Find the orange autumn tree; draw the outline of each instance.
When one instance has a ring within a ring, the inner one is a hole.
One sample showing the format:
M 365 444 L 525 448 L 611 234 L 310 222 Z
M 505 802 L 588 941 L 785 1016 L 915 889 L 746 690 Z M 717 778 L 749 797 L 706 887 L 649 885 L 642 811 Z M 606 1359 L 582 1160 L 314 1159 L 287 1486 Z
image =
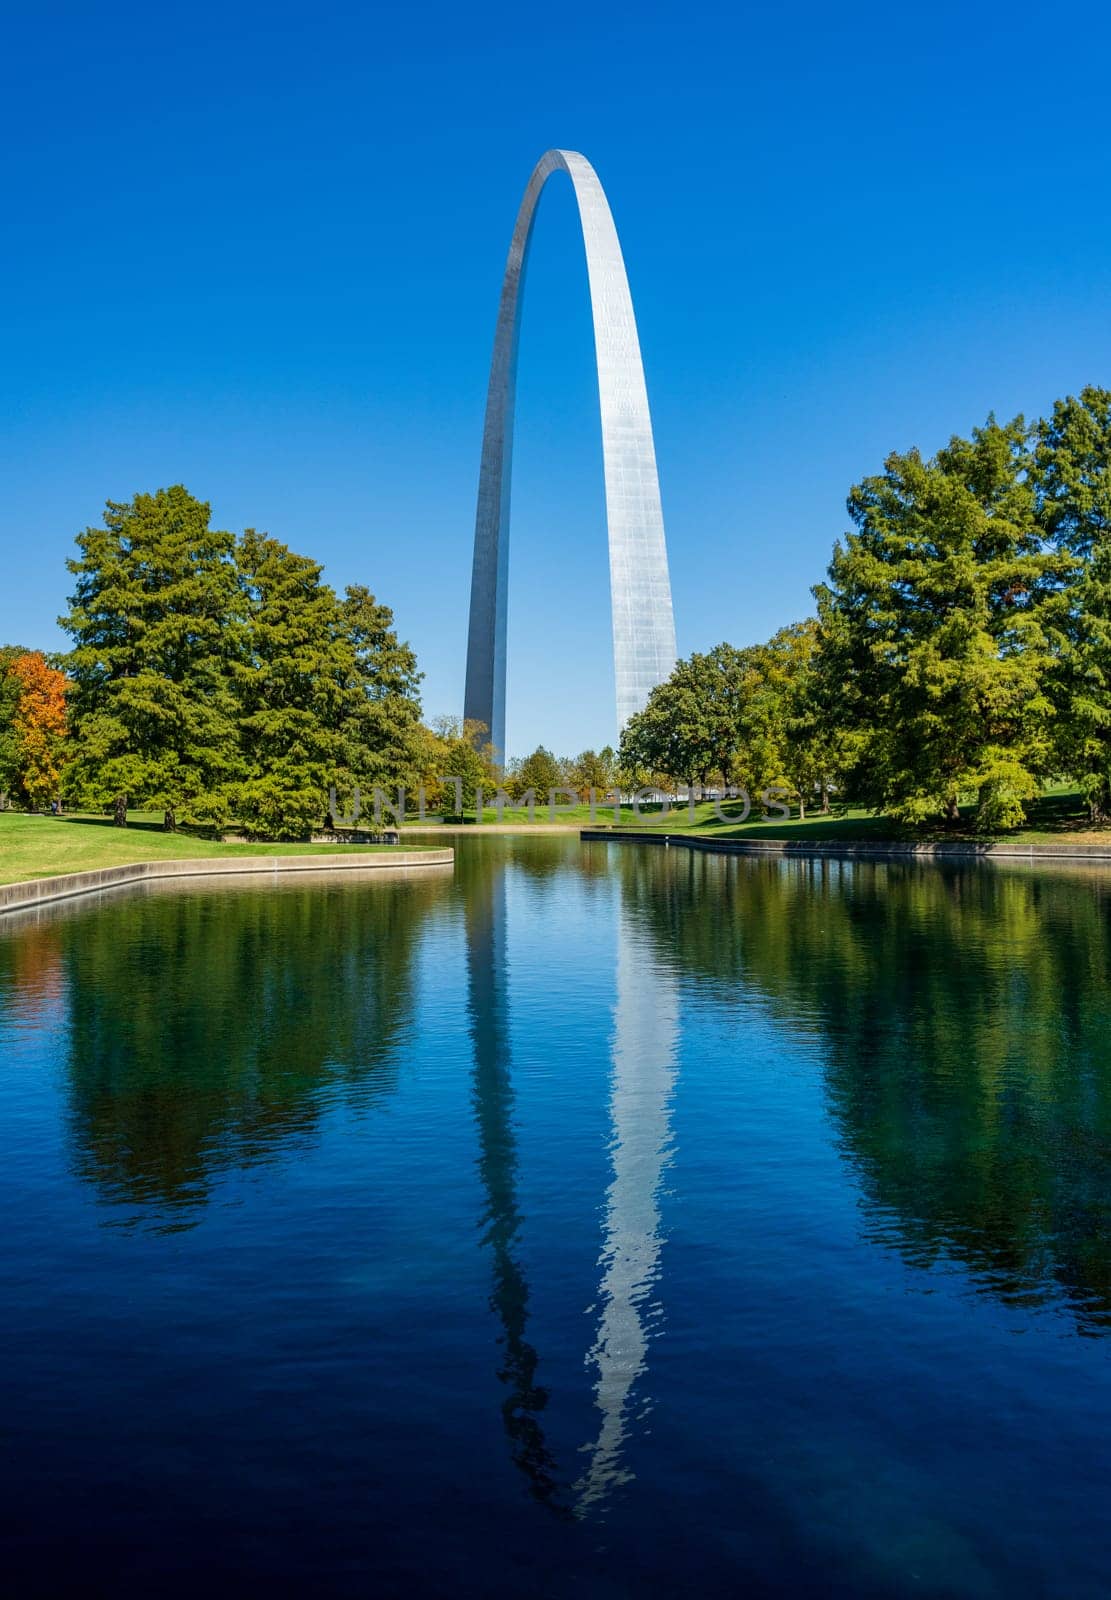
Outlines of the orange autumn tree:
M 66 729 L 66 675 L 50 666 L 41 651 L 26 651 L 9 655 L 5 664 L 6 694 L 0 696 L 9 712 L 6 728 L 0 736 L 0 785 L 8 789 L 14 798 L 32 806 L 42 805 L 56 796 L 60 785 Z

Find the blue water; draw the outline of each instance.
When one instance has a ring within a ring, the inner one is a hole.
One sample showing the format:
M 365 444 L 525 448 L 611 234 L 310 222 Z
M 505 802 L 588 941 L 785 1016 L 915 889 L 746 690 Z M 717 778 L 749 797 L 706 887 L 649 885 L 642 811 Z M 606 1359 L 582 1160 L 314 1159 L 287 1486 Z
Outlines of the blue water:
M 70 902 L 0 923 L 0 1171 L 5 1575 L 10 1593 L 410 1595 L 1107 1595 L 1111 1585 L 1106 1529 L 1111 1408 L 1111 878 L 1096 872 L 750 861 L 563 839 L 464 838 L 453 870 L 351 881 L 195 882 Z

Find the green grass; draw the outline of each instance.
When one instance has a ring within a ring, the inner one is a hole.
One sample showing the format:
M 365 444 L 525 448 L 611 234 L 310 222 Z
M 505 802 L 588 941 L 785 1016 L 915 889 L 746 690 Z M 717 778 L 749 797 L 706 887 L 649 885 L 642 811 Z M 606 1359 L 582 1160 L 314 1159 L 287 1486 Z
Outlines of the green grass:
M 915 829 L 860 808 L 835 806 L 829 815 L 813 811 L 803 822 L 794 809 L 790 818 L 764 819 L 757 807 L 747 822 L 740 822 L 741 802 L 725 801 L 720 808 L 727 820 L 723 822 L 710 804 L 696 806 L 693 824 L 685 806 L 674 808 L 671 817 L 655 824 L 671 832 L 726 839 L 813 840 L 843 841 L 856 840 L 931 842 L 947 840 L 1033 844 L 1063 841 L 1111 843 L 1111 828 L 1098 828 L 1089 822 L 1081 793 L 1065 785 L 1050 786 L 1030 807 L 1026 828 L 986 835 L 977 831 L 974 822 L 975 805 L 962 806 L 962 827 L 950 831 L 939 826 Z M 624 821 L 619 826 L 646 826 Z
M 614 824 L 614 808 L 596 805 L 593 817 L 589 804 L 560 805 L 553 818 L 546 802 L 537 804 L 531 819 L 526 807 L 506 806 L 500 816 L 493 807 L 483 807 L 482 825 L 493 825 L 499 822 L 507 826 L 524 827 L 530 825 L 561 826 L 573 829 Z M 686 807 L 672 807 L 670 816 L 665 816 L 660 805 L 641 803 L 639 820 L 634 814 L 631 805 L 622 805 L 620 825 L 639 828 L 663 825 L 672 830 L 678 820 L 686 821 Z M 429 816 L 423 824 L 407 816 L 405 827 L 437 827 L 444 823 L 451 825 L 458 824 L 458 816 L 442 818 Z M 463 823 L 475 824 L 476 814 L 473 808 L 463 812 Z M 699 815 L 711 808 L 704 806 L 698 808 Z
M 484 807 L 482 821 L 484 825 L 492 825 L 500 821 L 505 825 L 526 826 L 530 823 L 548 825 L 555 824 L 577 829 L 592 825 L 589 805 L 560 806 L 553 820 L 546 802 L 537 804 L 532 819 L 525 807 L 505 807 L 500 817 L 493 807 Z M 414 817 L 407 817 L 405 827 L 437 827 L 444 823 L 458 823 L 459 818 L 428 817 L 422 825 Z M 613 808 L 603 808 L 599 806 L 596 810 L 596 820 L 600 823 L 613 823 Z M 475 812 L 472 808 L 463 812 L 463 822 L 471 824 L 475 822 Z M 622 807 L 622 811 L 631 815 L 631 807 Z
M 161 814 L 130 812 L 128 829 L 117 829 L 104 817 L 84 815 L 56 818 L 0 812 L 0 884 L 104 867 L 163 859 L 311 854 L 324 856 L 356 850 L 390 850 L 391 846 L 306 844 L 224 844 L 185 832 L 166 834 L 161 831 Z M 723 823 L 709 802 L 696 805 L 692 822 L 686 805 L 674 805 L 666 815 L 659 806 L 642 805 L 639 818 L 628 805 L 621 808 L 618 829 L 687 833 L 705 838 L 802 841 L 984 839 L 975 832 L 969 806 L 961 832 L 913 831 L 858 808 L 838 807 L 829 815 L 764 819 L 757 807 L 746 823 L 739 822 L 740 802 L 726 801 L 720 807 L 727 820 Z M 1087 821 L 1080 794 L 1063 785 L 1051 788 L 1031 807 L 1028 827 L 996 838 L 1012 843 L 1111 842 L 1111 829 L 1093 828 Z M 572 829 L 614 825 L 613 809 L 597 807 L 593 824 L 587 804 L 557 812 L 556 821 Z M 523 808 L 506 808 L 501 821 L 527 830 L 529 813 Z M 535 822 L 549 823 L 547 806 L 536 808 Z M 493 808 L 486 808 L 482 817 L 485 825 L 499 820 Z
M 552 821 L 567 828 L 611 827 L 668 832 L 689 832 L 729 835 L 736 832 L 746 837 L 806 836 L 835 838 L 858 837 L 891 837 L 893 826 L 888 819 L 874 817 L 863 811 L 839 808 L 834 816 L 808 818 L 801 824 L 796 817 L 763 821 L 757 804 L 750 821 L 741 827 L 736 820 L 741 808 L 740 802 L 725 801 L 721 809 L 728 820 L 724 824 L 707 801 L 694 807 L 693 823 L 686 803 L 673 804 L 666 814 L 661 805 L 642 803 L 636 816 L 631 805 L 622 805 L 616 824 L 613 807 L 596 806 L 593 817 L 588 804 L 559 808 L 553 820 L 546 805 L 536 807 L 532 823 L 550 825 Z M 482 825 L 492 825 L 500 820 L 505 825 L 525 828 L 530 821 L 527 809 L 506 807 L 500 818 L 493 808 L 483 808 Z M 464 812 L 465 823 L 475 824 L 475 811 Z M 429 818 L 426 826 L 440 826 L 439 818 Z M 406 827 L 417 826 L 410 818 Z
M 558 810 L 554 821 L 569 828 L 610 827 L 726 839 L 843 841 L 856 840 L 930 842 L 949 839 L 983 842 L 1046 843 L 1066 837 L 1078 842 L 1111 842 L 1111 829 L 1099 829 L 1089 824 L 1081 794 L 1067 785 L 1052 786 L 1031 806 L 1028 825 L 1021 830 L 991 835 L 976 833 L 972 803 L 962 808 L 962 828 L 948 831 L 940 827 L 913 829 L 859 807 L 835 806 L 828 815 L 813 811 L 801 821 L 795 809 L 789 818 L 765 818 L 757 802 L 746 822 L 741 822 L 741 801 L 722 801 L 724 822 L 710 802 L 697 803 L 692 816 L 685 803 L 673 804 L 666 815 L 660 806 L 643 804 L 637 817 L 630 806 L 622 806 L 616 822 L 613 808 L 596 807 L 593 819 L 588 804 Z M 483 825 L 501 823 L 526 829 L 529 824 L 527 809 L 506 807 L 500 818 L 492 808 L 484 808 Z M 548 824 L 552 821 L 547 806 L 537 806 L 533 822 Z M 464 813 L 467 823 L 475 823 L 474 811 Z M 440 819 L 428 819 L 431 826 L 437 826 Z
M 822 840 L 889 839 L 902 836 L 903 831 L 887 817 L 874 815 L 862 809 L 838 806 L 828 814 L 816 812 L 800 820 L 796 808 L 789 817 L 765 817 L 759 804 L 751 809 L 748 821 L 740 821 L 744 809 L 740 801 L 722 801 L 719 809 L 727 820 L 723 822 L 712 805 L 703 803 L 695 806 L 693 823 L 686 806 L 673 808 L 670 818 L 654 823 L 664 831 L 710 837 L 757 839 L 811 839 Z M 621 827 L 638 827 L 635 822 L 622 818 Z
M 159 860 L 215 857 L 308 854 L 326 855 L 392 849 L 389 845 L 265 844 L 224 844 L 183 832 L 168 835 L 161 831 L 161 814 L 129 813 L 129 827 L 118 830 L 107 819 L 83 815 L 59 818 L 0 812 L 0 884 L 100 868 Z

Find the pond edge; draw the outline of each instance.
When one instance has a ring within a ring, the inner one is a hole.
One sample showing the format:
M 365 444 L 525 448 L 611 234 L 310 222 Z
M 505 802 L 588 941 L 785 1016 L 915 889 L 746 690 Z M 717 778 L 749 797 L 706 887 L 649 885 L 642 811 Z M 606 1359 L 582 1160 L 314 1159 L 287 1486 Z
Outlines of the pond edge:
M 386 868 L 452 866 L 454 859 L 454 849 L 448 847 L 328 856 L 312 854 L 262 857 L 219 857 L 140 862 L 30 880 L 0 886 L 0 915 L 53 901 L 91 893 L 108 888 L 161 878 L 213 876 L 240 874 L 275 874 L 301 871 L 324 872 L 382 869 Z
M 608 829 L 584 829 L 579 834 L 581 842 L 612 842 L 645 843 L 686 848 L 711 853 L 770 857 L 779 856 L 892 859 L 903 858 L 924 860 L 1059 859 L 1111 861 L 1111 838 L 1106 845 L 1058 844 L 1031 844 L 1021 845 L 968 841 L 910 842 L 896 841 L 832 841 L 776 839 L 746 840 L 703 838 L 687 834 Z

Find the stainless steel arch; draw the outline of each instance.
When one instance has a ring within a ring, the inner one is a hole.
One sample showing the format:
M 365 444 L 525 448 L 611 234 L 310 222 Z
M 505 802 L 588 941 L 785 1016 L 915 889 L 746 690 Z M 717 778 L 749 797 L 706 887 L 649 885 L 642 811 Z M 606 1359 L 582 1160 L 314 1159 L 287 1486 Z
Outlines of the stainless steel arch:
M 464 717 L 484 723 L 500 756 L 504 759 L 507 595 L 511 466 L 520 306 L 536 204 L 551 173 L 564 170 L 571 178 L 578 206 L 588 268 L 599 390 L 607 516 L 618 728 L 643 706 L 652 688 L 670 674 L 676 658 L 673 612 L 653 437 L 636 324 L 620 244 L 606 197 L 594 170 L 580 153 L 552 149 L 536 164 L 521 203 L 505 269 L 488 390 L 476 519 L 464 708 Z

